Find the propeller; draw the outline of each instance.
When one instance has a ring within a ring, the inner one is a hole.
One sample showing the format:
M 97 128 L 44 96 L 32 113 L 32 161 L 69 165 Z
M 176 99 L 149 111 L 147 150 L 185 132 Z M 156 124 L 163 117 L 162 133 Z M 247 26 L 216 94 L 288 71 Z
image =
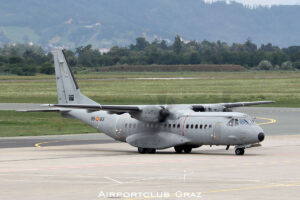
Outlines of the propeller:
M 163 122 L 169 117 L 170 113 L 168 109 L 163 106 L 161 106 L 161 109 L 159 113 L 159 122 Z

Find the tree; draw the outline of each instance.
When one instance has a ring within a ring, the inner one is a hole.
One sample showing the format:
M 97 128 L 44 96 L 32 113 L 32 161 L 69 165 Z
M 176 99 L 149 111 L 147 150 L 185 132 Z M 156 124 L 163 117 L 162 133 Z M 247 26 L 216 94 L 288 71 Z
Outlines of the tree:
M 293 70 L 294 69 L 293 64 L 291 61 L 287 61 L 283 62 L 280 68 L 282 70 Z
M 164 50 L 167 50 L 168 49 L 167 42 L 164 40 L 163 39 L 160 43 L 160 48 Z
M 181 52 L 183 45 L 183 43 L 179 35 L 176 35 L 175 40 L 173 44 L 173 49 L 175 53 L 179 54 Z
M 47 74 L 49 75 L 54 74 L 55 71 L 53 65 L 50 63 L 44 63 L 41 68 L 40 71 L 40 73 Z
M 131 49 L 141 51 L 143 50 L 150 45 L 148 41 L 143 37 L 139 37 L 137 38 L 136 39 L 136 45 L 132 45 L 131 48 Z
M 258 69 L 263 70 L 271 70 L 273 67 L 271 63 L 267 60 L 262 60 L 258 65 Z
M 78 61 L 77 62 L 77 58 L 74 52 L 70 50 L 64 50 L 65 55 L 67 60 L 71 67 L 72 66 L 76 66 Z

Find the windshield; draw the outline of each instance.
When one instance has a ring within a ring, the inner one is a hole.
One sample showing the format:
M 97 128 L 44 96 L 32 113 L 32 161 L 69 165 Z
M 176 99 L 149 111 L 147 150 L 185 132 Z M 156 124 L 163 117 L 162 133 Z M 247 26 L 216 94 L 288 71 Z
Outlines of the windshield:
M 245 119 L 241 119 L 239 120 L 241 125 L 249 125 L 249 122 Z
M 233 119 L 229 120 L 229 123 L 228 121 L 227 126 L 231 126 L 246 125 L 250 125 L 254 123 L 254 122 L 253 120 L 249 118 L 250 119 L 241 118 L 239 119 Z

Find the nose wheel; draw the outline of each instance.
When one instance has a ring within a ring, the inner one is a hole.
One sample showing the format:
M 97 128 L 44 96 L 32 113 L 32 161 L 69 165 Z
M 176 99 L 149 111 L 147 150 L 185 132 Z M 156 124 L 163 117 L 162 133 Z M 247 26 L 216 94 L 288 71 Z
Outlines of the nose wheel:
M 235 150 L 235 154 L 238 155 L 244 155 L 245 151 L 245 149 L 243 148 L 236 148 Z

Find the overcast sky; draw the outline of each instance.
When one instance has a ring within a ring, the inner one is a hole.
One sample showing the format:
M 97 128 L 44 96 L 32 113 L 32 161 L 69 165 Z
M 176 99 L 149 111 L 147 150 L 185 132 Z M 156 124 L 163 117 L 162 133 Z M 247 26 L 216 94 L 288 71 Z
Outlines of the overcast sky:
M 273 5 L 300 5 L 300 0 L 231 0 L 232 1 L 234 1 L 242 3 L 248 5 L 270 5 L 268 6 Z M 216 1 L 217 0 L 204 0 L 208 2 Z M 230 0 L 222 0 L 225 1 L 230 1 Z

